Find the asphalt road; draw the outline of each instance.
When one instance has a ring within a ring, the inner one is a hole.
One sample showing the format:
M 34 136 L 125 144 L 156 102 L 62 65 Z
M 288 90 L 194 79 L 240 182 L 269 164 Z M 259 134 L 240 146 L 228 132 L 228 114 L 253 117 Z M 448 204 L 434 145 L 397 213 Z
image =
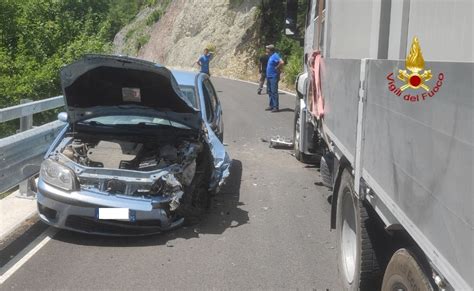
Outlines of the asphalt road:
M 335 247 L 335 234 L 329 230 L 329 191 L 321 185 L 318 169 L 298 162 L 289 150 L 271 149 L 263 140 L 275 135 L 291 136 L 295 97 L 281 93 L 280 100 L 282 112 L 272 113 L 264 111 L 268 103 L 268 96 L 256 94 L 257 85 L 218 78 L 212 78 L 224 108 L 225 142 L 234 162 L 229 182 L 219 195 L 215 198 L 207 216 L 199 225 L 145 238 L 108 238 L 78 234 L 62 230 L 6 281 L 0 289 L 83 289 L 193 289 L 297 289 L 338 290 Z

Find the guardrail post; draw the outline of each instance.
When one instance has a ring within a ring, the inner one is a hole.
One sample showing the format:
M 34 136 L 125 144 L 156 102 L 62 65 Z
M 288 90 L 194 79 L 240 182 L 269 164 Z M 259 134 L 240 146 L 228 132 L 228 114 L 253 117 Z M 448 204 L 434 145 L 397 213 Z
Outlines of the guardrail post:
M 35 177 L 32 177 L 28 179 L 21 182 L 20 181 L 18 194 L 15 196 L 19 198 L 30 199 L 35 199 L 36 192 L 36 181 Z
M 33 115 L 31 114 L 20 118 L 20 127 L 19 132 L 22 132 L 32 128 L 33 124 Z M 28 99 L 21 99 L 20 102 L 22 104 L 29 103 L 33 101 L 29 99 Z
M 34 177 L 31 178 L 20 182 L 19 187 L 19 191 L 17 195 L 18 198 L 34 199 L 35 197 L 35 192 L 32 190 L 36 188 L 32 183 L 36 183 Z M 31 129 L 33 126 L 33 113 L 28 115 L 20 118 L 20 127 L 18 131 L 21 132 Z M 26 99 L 21 99 L 19 104 L 23 104 L 32 102 L 34 100 Z

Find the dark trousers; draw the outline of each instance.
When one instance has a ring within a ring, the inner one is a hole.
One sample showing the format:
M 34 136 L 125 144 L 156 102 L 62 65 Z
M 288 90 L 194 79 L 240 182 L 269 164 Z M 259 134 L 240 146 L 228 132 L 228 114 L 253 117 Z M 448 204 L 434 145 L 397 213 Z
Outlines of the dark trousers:
M 259 88 L 257 89 L 262 90 L 266 79 L 266 75 L 264 73 L 260 73 L 259 84 Z M 267 85 L 268 87 L 268 82 Z
M 279 107 L 279 101 L 278 88 L 279 78 L 277 77 L 270 77 L 268 78 L 267 79 L 267 87 L 269 90 L 269 107 L 271 107 L 273 109 L 278 109 Z

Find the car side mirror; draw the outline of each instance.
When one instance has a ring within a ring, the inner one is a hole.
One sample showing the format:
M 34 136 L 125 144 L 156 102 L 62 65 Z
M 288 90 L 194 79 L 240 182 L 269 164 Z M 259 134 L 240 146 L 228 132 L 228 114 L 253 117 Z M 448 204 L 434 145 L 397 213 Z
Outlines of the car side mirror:
M 65 112 L 60 112 L 57 117 L 59 121 L 67 123 L 65 122 L 68 122 L 68 114 Z

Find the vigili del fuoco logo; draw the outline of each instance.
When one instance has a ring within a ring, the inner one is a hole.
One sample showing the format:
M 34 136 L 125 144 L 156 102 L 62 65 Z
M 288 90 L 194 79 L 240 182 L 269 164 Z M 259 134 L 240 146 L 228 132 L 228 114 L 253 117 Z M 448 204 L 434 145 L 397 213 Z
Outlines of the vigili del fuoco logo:
M 418 39 L 418 38 L 414 36 L 410 51 L 406 59 L 406 63 L 405 65 L 407 70 L 399 70 L 397 78 L 403 82 L 404 84 L 399 87 L 395 84 L 395 79 L 393 71 L 387 75 L 388 85 L 388 89 L 395 95 L 400 97 L 403 96 L 404 101 L 416 102 L 425 100 L 434 97 L 443 85 L 443 81 L 445 77 L 443 73 L 438 73 L 436 82 L 433 81 L 429 82 L 433 76 L 431 70 L 425 70 L 425 64 Z M 429 87 L 431 82 L 433 88 Z M 414 90 L 405 91 L 410 88 Z

